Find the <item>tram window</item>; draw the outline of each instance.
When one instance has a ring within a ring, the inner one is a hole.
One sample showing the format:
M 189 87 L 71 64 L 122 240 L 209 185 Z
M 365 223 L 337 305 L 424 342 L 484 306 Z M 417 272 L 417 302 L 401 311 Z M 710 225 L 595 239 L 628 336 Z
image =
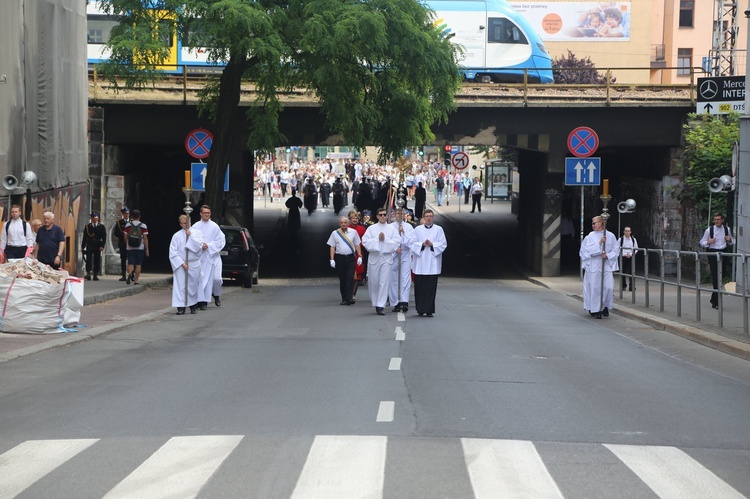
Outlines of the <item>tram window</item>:
M 527 44 L 528 44 L 527 38 L 525 36 L 518 26 L 509 19 L 505 18 L 489 18 L 488 23 L 489 27 L 488 32 L 488 43 Z
M 89 44 L 104 44 L 108 42 L 111 30 L 117 25 L 117 21 L 113 17 L 107 16 L 99 16 L 91 15 L 87 17 L 87 38 Z

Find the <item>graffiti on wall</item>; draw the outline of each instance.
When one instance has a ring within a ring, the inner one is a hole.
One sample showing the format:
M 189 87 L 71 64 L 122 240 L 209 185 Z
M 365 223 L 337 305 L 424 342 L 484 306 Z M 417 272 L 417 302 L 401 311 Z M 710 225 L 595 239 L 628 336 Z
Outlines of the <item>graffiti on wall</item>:
M 85 199 L 87 185 L 79 185 L 31 195 L 31 215 L 28 220 L 43 219 L 43 213 L 50 211 L 55 215 L 55 223 L 61 227 L 66 237 L 66 246 L 64 262 L 64 268 L 72 275 L 76 275 L 79 256 L 80 237 L 77 228 L 84 226 L 88 219 L 88 213 L 81 213 L 88 204 Z M 4 229 L 5 217 L 7 216 L 8 198 L 0 199 L 0 218 L 2 222 L 0 230 Z M 27 201 L 25 197 L 18 203 L 22 208 L 22 213 L 27 213 Z

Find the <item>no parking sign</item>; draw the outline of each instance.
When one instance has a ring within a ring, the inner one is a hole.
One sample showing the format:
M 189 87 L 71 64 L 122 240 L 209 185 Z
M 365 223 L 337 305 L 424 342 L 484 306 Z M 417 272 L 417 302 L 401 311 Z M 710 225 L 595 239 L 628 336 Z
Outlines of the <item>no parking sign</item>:
M 599 145 L 599 139 L 597 134 L 593 129 L 584 126 L 580 126 L 571 131 L 568 137 L 567 143 L 569 151 L 576 157 L 588 157 L 595 153 Z
M 193 157 L 199 159 L 203 159 L 209 156 L 210 150 L 212 145 L 213 137 L 212 133 L 204 129 L 195 129 L 188 134 L 185 140 L 185 146 L 188 153 Z

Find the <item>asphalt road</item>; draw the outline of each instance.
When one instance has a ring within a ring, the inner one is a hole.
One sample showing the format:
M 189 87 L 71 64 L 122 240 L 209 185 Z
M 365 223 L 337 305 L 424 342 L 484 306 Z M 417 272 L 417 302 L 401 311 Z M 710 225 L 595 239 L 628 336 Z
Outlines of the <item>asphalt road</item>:
M 750 369 L 745 361 L 614 315 L 598 322 L 582 314 L 580 303 L 517 278 L 502 259 L 477 269 L 472 258 L 454 264 L 440 282 L 436 317 L 420 318 L 413 313 L 376 316 L 363 289 L 355 306 L 339 306 L 338 283 L 330 276 L 262 277 L 262 285 L 227 294 L 220 309 L 212 307 L 196 316 L 170 316 L 86 341 L 0 364 L 0 497 L 303 497 L 709 497 L 750 497 Z M 445 222 L 454 256 L 481 251 L 482 230 L 467 233 L 462 225 Z M 289 264 L 290 273 L 318 261 L 312 249 L 289 253 L 304 265 Z

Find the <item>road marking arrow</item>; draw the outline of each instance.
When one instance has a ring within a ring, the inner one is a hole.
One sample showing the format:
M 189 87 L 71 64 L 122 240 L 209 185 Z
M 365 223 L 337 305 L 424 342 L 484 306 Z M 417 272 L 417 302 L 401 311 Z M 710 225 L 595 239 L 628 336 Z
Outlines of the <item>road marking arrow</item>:
M 588 182 L 592 184 L 594 183 L 594 177 L 596 169 L 596 165 L 595 167 L 593 160 L 591 163 L 590 161 L 588 168 L 587 168 L 589 172 L 589 178 Z
M 203 183 L 204 189 L 206 186 L 207 168 L 205 167 L 204 167 L 201 172 L 200 174 L 203 178 Z

